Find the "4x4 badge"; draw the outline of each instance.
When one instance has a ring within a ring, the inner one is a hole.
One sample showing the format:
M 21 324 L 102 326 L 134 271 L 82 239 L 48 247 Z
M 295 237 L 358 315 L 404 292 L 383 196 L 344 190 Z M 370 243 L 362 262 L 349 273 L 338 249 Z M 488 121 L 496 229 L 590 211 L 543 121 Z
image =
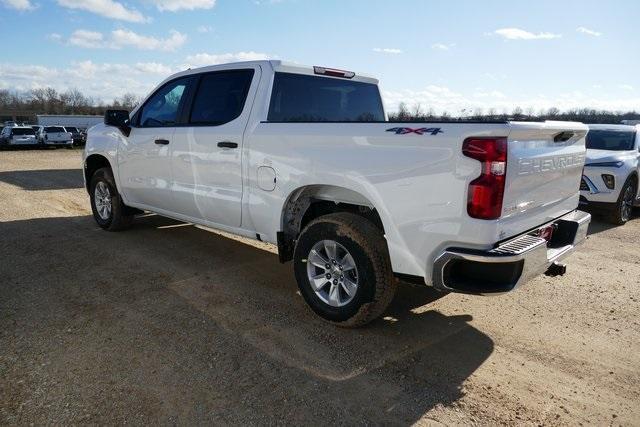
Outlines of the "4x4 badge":
M 439 128 L 418 128 L 400 127 L 391 128 L 386 130 L 388 132 L 393 132 L 398 135 L 404 135 L 414 133 L 420 135 L 428 134 L 435 135 L 439 134 L 444 132 Z

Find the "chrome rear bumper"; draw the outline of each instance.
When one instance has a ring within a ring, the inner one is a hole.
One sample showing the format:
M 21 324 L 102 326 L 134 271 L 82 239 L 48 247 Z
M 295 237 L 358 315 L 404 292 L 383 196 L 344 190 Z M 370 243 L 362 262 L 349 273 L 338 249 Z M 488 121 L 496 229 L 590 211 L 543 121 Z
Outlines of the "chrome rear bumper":
M 433 286 L 443 291 L 479 294 L 497 294 L 507 292 L 537 276 L 546 272 L 550 267 L 570 254 L 576 246 L 585 240 L 591 215 L 581 211 L 574 211 L 536 229 L 509 240 L 490 250 L 485 251 L 459 248 L 449 248 L 434 261 Z M 555 230 L 550 241 L 536 235 L 536 231 L 554 224 Z

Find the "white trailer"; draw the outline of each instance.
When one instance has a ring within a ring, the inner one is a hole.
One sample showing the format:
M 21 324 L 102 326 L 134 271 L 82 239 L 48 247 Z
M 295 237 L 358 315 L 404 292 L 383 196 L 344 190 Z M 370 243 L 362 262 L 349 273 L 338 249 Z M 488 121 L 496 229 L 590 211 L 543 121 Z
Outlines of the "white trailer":
M 37 115 L 37 124 L 44 126 L 69 126 L 81 129 L 87 129 L 99 123 L 103 122 L 104 118 L 103 116 L 91 115 Z

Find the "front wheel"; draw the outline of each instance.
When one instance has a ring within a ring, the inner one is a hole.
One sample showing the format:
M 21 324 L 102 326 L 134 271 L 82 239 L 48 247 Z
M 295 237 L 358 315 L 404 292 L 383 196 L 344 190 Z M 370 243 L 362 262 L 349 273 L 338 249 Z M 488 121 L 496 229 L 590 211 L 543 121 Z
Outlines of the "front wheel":
M 630 177 L 625 183 L 622 189 L 614 209 L 609 218 L 611 223 L 618 225 L 623 225 L 630 219 L 637 192 L 637 181 L 634 177 Z
M 93 216 L 98 225 L 102 228 L 109 231 L 118 231 L 128 227 L 133 222 L 133 215 L 127 214 L 127 208 L 122 201 L 121 197 L 116 187 L 112 172 L 110 168 L 100 168 L 93 175 L 90 184 L 90 197 Z
M 363 326 L 381 315 L 388 306 L 395 294 L 396 282 L 392 272 L 386 241 L 381 231 L 367 219 L 351 213 L 336 213 L 323 216 L 314 220 L 308 224 L 298 238 L 294 254 L 294 267 L 296 279 L 302 295 L 313 311 L 323 318 L 340 326 L 349 327 Z

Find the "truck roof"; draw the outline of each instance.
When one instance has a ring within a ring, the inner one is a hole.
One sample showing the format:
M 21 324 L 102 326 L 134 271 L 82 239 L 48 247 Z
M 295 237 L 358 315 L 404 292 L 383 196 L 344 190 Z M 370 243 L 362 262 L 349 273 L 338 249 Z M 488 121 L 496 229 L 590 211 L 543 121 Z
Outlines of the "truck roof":
M 278 60 L 258 60 L 256 61 L 246 61 L 227 63 L 194 68 L 189 69 L 175 74 L 165 80 L 168 80 L 178 76 L 218 70 L 219 69 L 227 69 L 234 66 L 241 65 L 245 66 L 250 65 L 256 65 L 271 69 L 275 72 L 285 72 L 298 74 L 315 75 L 314 67 L 295 63 Z M 355 76 L 351 80 L 375 84 L 378 84 L 378 79 L 363 73 L 355 72 Z

